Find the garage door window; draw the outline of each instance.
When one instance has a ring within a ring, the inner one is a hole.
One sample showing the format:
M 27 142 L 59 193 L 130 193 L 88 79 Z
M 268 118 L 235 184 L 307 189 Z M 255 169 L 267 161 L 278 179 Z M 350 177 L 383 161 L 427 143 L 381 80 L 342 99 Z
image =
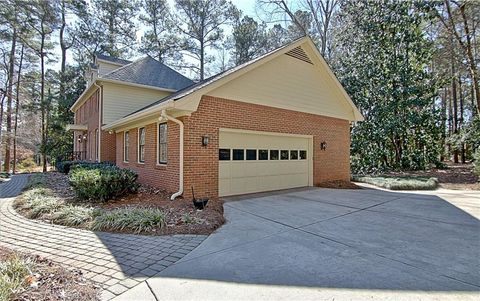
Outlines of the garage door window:
M 279 158 L 279 151 L 277 150 L 270 150 L 270 160 L 278 160 Z
M 257 153 L 256 149 L 247 149 L 246 152 L 246 160 L 256 160 L 257 158 Z
M 233 160 L 244 160 L 244 150 L 242 149 L 233 149 Z
M 280 155 L 280 159 L 283 160 L 288 160 L 289 158 L 289 151 L 287 150 L 281 150 Z
M 230 151 L 230 149 L 219 149 L 219 160 L 222 161 L 229 161 L 231 156 Z
M 259 150 L 258 152 L 259 160 L 268 160 L 268 150 Z
M 299 153 L 300 160 L 306 160 L 307 158 L 307 151 L 305 150 L 300 150 Z
M 291 150 L 290 153 L 290 159 L 293 160 L 298 160 L 298 151 L 296 150 Z

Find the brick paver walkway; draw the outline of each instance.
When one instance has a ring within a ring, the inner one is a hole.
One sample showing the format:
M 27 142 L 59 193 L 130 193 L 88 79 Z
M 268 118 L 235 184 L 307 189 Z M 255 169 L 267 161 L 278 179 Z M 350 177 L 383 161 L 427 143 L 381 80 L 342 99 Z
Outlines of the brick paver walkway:
M 14 196 L 18 195 L 28 180 L 28 175 L 16 175 L 9 181 L 0 185 L 0 244 L 9 248 L 44 256 L 54 261 L 80 269 L 85 272 L 86 277 L 102 285 L 104 289 L 101 299 L 108 300 L 158 273 L 187 254 L 202 242 L 207 236 L 197 235 L 149 236 L 95 232 L 54 225 L 43 222 L 27 219 L 15 212 L 12 206 Z

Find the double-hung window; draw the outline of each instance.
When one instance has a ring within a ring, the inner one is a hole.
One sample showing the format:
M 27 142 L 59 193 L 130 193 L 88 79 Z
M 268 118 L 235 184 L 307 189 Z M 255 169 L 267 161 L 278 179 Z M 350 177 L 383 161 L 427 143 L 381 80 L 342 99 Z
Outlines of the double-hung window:
M 128 162 L 129 160 L 129 131 L 125 131 L 124 134 L 124 162 Z
M 138 133 L 138 162 L 143 163 L 145 162 L 145 127 L 141 127 L 143 128 L 139 128 Z
M 167 162 L 167 143 L 168 139 L 167 134 L 167 123 L 162 123 L 158 124 L 158 163 L 161 164 L 166 164 Z

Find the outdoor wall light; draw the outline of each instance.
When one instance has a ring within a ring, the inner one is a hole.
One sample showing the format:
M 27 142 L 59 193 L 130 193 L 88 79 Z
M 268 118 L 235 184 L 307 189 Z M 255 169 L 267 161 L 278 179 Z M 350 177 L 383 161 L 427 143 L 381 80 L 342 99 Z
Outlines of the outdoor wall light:
M 83 137 L 83 141 L 86 141 L 87 139 L 87 134 L 84 134 Z
M 78 135 L 77 142 L 80 143 L 82 142 L 82 135 Z
M 207 136 L 202 136 L 202 146 L 205 147 L 209 144 L 209 137 Z
M 325 151 L 327 147 L 327 143 L 324 141 L 320 143 L 320 149 L 323 151 Z

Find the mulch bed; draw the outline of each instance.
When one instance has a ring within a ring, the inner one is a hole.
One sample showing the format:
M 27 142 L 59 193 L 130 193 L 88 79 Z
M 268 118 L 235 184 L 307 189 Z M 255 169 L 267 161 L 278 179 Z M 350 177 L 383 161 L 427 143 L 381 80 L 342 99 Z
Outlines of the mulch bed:
M 26 255 L 0 247 L 0 262 L 7 260 L 9 257 L 17 255 L 23 258 L 29 257 L 35 262 L 32 274 L 25 279 L 25 290 L 11 297 L 12 300 L 46 300 L 53 301 L 60 300 L 64 301 L 75 300 L 100 300 L 100 288 L 92 282 L 84 277 L 81 270 L 75 269 L 67 269 L 43 257 L 37 256 Z
M 144 234 L 166 235 L 173 234 L 209 234 L 224 224 L 225 220 L 223 214 L 223 202 L 218 199 L 210 199 L 206 208 L 199 210 L 195 209 L 191 200 L 187 200 L 180 197 L 174 201 L 170 201 L 170 194 L 165 191 L 143 186 L 140 188 L 138 193 L 130 195 L 103 203 L 88 203 L 78 200 L 68 182 L 68 177 L 62 173 L 54 172 L 47 173 L 48 178 L 47 183 L 57 196 L 74 205 L 83 205 L 97 207 L 108 210 L 127 207 L 138 207 L 159 208 L 167 213 L 167 226 L 161 232 L 147 233 L 141 233 Z M 185 222 L 184 217 L 187 216 L 196 222 Z M 127 231 L 123 232 L 132 233 Z
M 438 179 L 440 188 L 461 190 L 480 190 L 479 177 L 473 173 L 473 164 L 457 164 L 450 162 L 446 162 L 448 168 L 444 169 L 433 169 L 426 171 L 398 172 L 391 172 L 386 175 L 401 176 L 414 176 L 435 177 Z
M 339 181 L 331 181 L 322 183 L 317 185 L 317 187 L 327 188 L 342 189 L 362 189 L 362 187 L 355 184 L 351 182 L 347 181 L 343 181 L 337 180 Z

